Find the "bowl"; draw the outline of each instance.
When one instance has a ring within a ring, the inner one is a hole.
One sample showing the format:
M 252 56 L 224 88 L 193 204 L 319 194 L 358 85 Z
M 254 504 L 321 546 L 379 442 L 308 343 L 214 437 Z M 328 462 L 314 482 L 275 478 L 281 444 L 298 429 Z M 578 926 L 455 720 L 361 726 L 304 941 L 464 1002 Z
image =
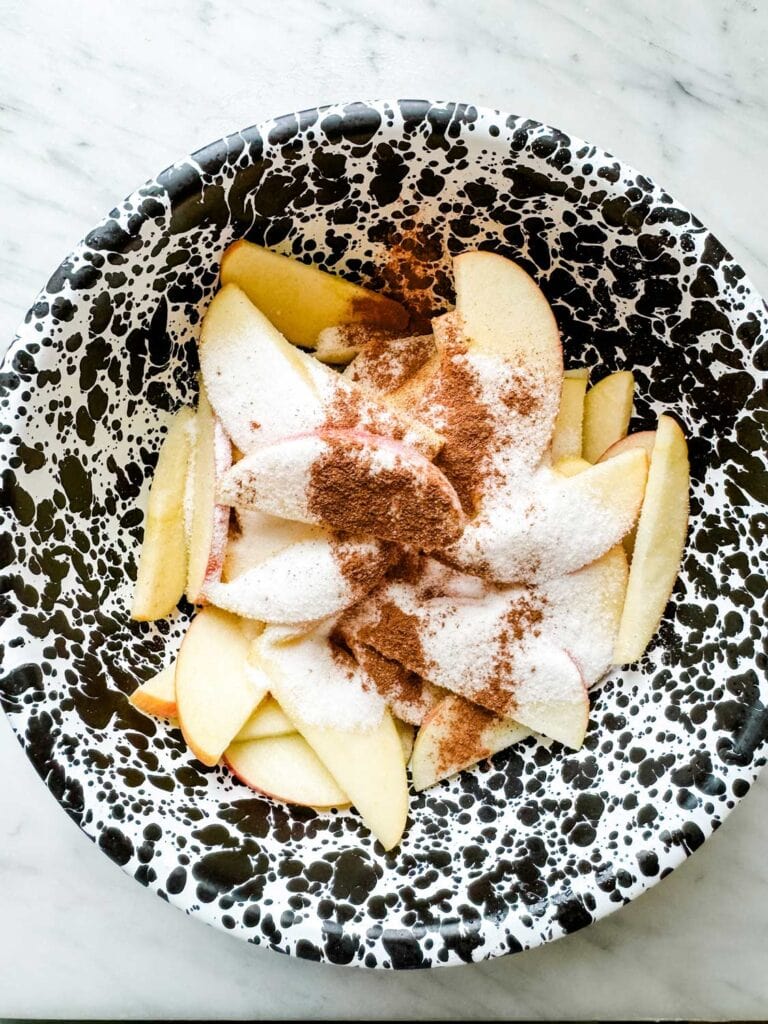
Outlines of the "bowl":
M 762 604 L 766 591 L 766 306 L 738 265 L 696 217 L 654 182 L 598 148 L 534 120 L 464 104 L 406 100 L 331 106 L 285 115 L 217 141 L 159 174 L 112 211 L 60 265 L 36 300 L 7 355 L 0 380 L 6 528 L 3 541 L 2 704 L 23 747 L 54 798 L 101 849 L 135 879 L 189 914 L 256 944 L 312 960 L 372 967 L 410 968 L 469 962 L 531 947 L 577 930 L 627 903 L 673 870 L 701 845 L 748 790 L 766 759 L 768 724 Z M 149 482 L 169 414 L 196 395 L 196 336 L 226 245 L 241 236 L 404 298 L 421 314 L 451 301 L 450 255 L 468 248 L 489 248 L 519 261 L 538 281 L 556 311 L 568 363 L 636 372 L 636 429 L 651 428 L 660 410 L 677 414 L 689 433 L 692 464 L 691 526 L 682 571 L 656 640 L 640 664 L 614 671 L 594 692 L 587 742 L 578 753 L 529 740 L 412 799 L 409 826 L 401 846 L 385 854 L 356 817 L 285 806 L 254 794 L 221 768 L 205 768 L 188 752 L 179 732 L 132 709 L 127 695 L 171 659 L 192 609 L 182 606 L 172 621 L 131 622 L 128 612 Z

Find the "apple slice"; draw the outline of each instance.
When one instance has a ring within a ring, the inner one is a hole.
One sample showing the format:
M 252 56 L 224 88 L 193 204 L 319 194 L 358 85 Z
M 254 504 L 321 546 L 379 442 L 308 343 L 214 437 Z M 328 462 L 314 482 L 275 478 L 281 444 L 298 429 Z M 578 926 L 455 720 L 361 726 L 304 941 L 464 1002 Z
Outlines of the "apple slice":
M 587 384 L 587 377 L 571 377 L 565 376 L 563 380 L 560 407 L 555 424 L 551 445 L 552 461 L 556 463 L 562 459 L 580 457 L 582 450 L 582 433 L 585 397 Z
M 234 466 L 220 483 L 219 498 L 229 504 L 259 509 L 282 518 L 326 525 L 338 529 L 422 548 L 439 548 L 459 538 L 466 520 L 456 493 L 440 470 L 416 451 L 396 441 L 354 431 L 325 431 L 279 441 L 256 449 Z
M 221 578 L 223 582 L 230 582 L 264 562 L 272 556 L 296 543 L 314 540 L 327 540 L 329 536 L 326 528 L 279 518 L 257 510 L 240 508 L 236 513 L 236 521 L 230 528 Z
M 397 845 L 404 831 L 408 807 L 408 791 L 402 744 L 392 716 L 379 699 L 366 691 L 352 661 L 331 649 L 325 637 L 315 635 L 287 644 L 270 644 L 268 629 L 257 643 L 259 664 L 269 677 L 271 690 L 285 712 L 360 813 L 365 823 L 386 850 Z
M 468 525 L 459 541 L 442 552 L 441 558 L 466 572 L 477 573 L 500 583 L 510 583 L 523 580 L 544 580 L 570 573 L 595 560 L 620 541 L 631 529 L 638 515 L 643 498 L 647 474 L 647 459 L 643 450 L 635 449 L 568 478 L 543 466 L 529 481 L 522 479 L 487 504 Z
M 435 354 L 435 342 L 432 334 L 394 338 L 377 337 L 369 340 L 345 369 L 344 376 L 352 381 L 377 393 L 384 394 L 395 391 L 409 379 Z
M 599 559 L 576 572 L 547 582 L 537 590 L 544 601 L 545 624 L 541 628 L 549 639 L 566 650 L 576 663 L 588 689 L 610 669 L 627 589 L 628 569 L 626 554 L 620 543 Z
M 313 356 L 321 362 L 336 366 L 345 366 L 355 359 L 370 344 L 386 345 L 395 337 L 393 333 L 363 324 L 341 324 L 331 327 L 326 327 L 318 334 Z
M 587 391 L 584 404 L 583 443 L 583 456 L 588 462 L 595 463 L 608 448 L 626 435 L 632 411 L 633 396 L 635 384 L 633 374 L 627 371 L 620 371 L 604 378 Z
M 443 442 L 435 432 L 382 402 L 373 395 L 289 343 L 272 324 L 234 284 L 222 288 L 213 299 L 203 321 L 199 345 L 200 364 L 208 397 L 227 434 L 240 450 L 246 453 L 263 444 L 326 427 L 357 428 L 385 436 L 397 437 L 432 458 Z
M 175 718 L 177 714 L 177 708 L 175 692 L 175 673 L 176 667 L 175 663 L 166 667 L 150 679 L 139 686 L 129 698 L 129 702 L 139 710 L 149 715 L 166 718 Z
M 175 679 L 175 689 L 179 723 L 187 744 L 198 759 L 209 766 L 216 764 L 267 692 L 268 684 L 265 678 L 249 666 L 248 654 L 251 641 L 235 617 L 215 608 L 207 607 L 198 613 L 192 621 L 179 650 Z
M 386 545 L 377 541 L 351 538 L 343 541 L 328 536 L 295 543 L 277 552 L 231 581 L 215 583 L 206 588 L 205 597 L 210 603 L 244 618 L 273 623 L 307 623 L 336 615 L 356 602 L 382 578 L 392 562 L 392 554 Z
M 564 371 L 564 379 L 575 379 L 589 381 L 590 370 L 586 367 L 578 367 L 570 369 Z
M 173 419 L 159 453 L 150 491 L 145 523 L 144 538 L 140 556 L 131 612 L 131 617 L 136 620 L 147 621 L 164 617 L 172 612 L 184 592 L 187 573 L 187 552 L 184 531 L 184 498 L 191 444 L 190 437 L 190 425 L 194 419 L 193 410 L 184 408 L 180 410 Z
M 346 617 L 341 628 L 353 650 L 364 644 L 432 683 L 565 744 L 578 746 L 583 736 L 588 710 L 585 683 L 576 657 L 561 645 L 573 641 L 572 621 L 558 622 L 545 589 L 521 586 L 489 590 L 479 597 L 433 595 L 433 590 L 409 581 L 390 580 Z M 577 581 L 563 596 L 566 603 L 585 590 L 594 599 L 594 593 Z
M 190 520 L 189 559 L 186 592 L 187 598 L 192 604 L 204 603 L 204 589 L 220 578 L 226 549 L 230 514 L 228 506 L 217 503 L 216 493 L 219 481 L 231 465 L 231 446 L 219 422 L 214 415 L 204 391 L 201 388 L 196 418 L 196 436 L 194 458 L 192 463 L 193 481 L 191 487 L 192 510 Z
M 451 694 L 445 697 L 428 715 L 418 732 L 414 746 L 411 763 L 412 781 L 415 791 L 421 791 L 526 738 L 531 732 L 510 718 L 503 718 L 459 696 Z
M 590 469 L 592 464 L 580 457 L 570 457 L 559 460 L 552 467 L 554 471 L 562 476 L 570 477 Z
M 259 705 L 235 738 L 236 743 L 272 737 L 283 736 L 295 732 L 294 726 L 284 713 L 275 699 L 268 695 Z
M 414 726 L 398 718 L 394 718 L 394 722 L 400 739 L 402 750 L 404 764 L 407 766 L 411 757 L 413 749 L 415 737 L 415 730 Z
M 643 504 L 639 519 L 625 602 L 614 653 L 614 664 L 624 664 L 636 661 L 642 656 L 658 627 L 678 575 L 687 533 L 689 502 L 689 465 L 686 439 L 678 423 L 671 416 L 661 415 L 658 421 Z
M 656 438 L 656 431 L 643 431 L 630 434 L 616 442 L 605 451 L 597 462 L 601 462 L 635 448 L 641 448 L 645 451 L 650 464 L 652 453 Z M 631 558 L 634 550 L 637 526 L 637 522 L 632 530 L 624 537 L 623 542 L 627 556 Z
M 304 739 L 295 732 L 289 735 L 275 736 L 233 743 L 228 747 L 224 755 L 224 761 L 236 777 L 252 789 L 284 803 L 321 809 L 349 806 L 349 799 Z
M 313 349 L 321 332 L 336 325 L 361 324 L 401 333 L 407 326 L 410 316 L 403 306 L 389 298 L 307 264 L 243 240 L 239 240 L 228 247 L 222 258 L 221 271 L 222 286 L 231 283 L 237 285 L 291 343 Z
M 456 489 L 465 510 L 471 515 L 481 509 L 487 497 L 518 471 L 535 467 L 549 446 L 560 402 L 563 374 L 562 349 L 556 322 L 546 299 L 530 276 L 510 261 L 489 252 L 471 251 L 455 257 L 456 310 L 433 323 L 438 352 L 387 399 L 401 409 L 412 409 L 419 418 L 440 431 L 446 442 L 436 461 Z
M 465 252 L 454 257 L 453 264 L 455 283 L 457 324 L 467 344 L 488 354 L 493 354 L 505 361 L 539 370 L 543 377 L 556 377 L 558 388 L 563 375 L 562 352 L 558 328 L 549 302 L 531 277 L 515 263 L 497 254 L 478 250 Z

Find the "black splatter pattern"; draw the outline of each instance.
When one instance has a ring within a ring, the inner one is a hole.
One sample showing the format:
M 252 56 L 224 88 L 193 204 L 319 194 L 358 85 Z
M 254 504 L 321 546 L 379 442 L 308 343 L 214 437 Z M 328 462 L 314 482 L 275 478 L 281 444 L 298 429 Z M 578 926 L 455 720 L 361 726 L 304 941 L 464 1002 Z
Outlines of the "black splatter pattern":
M 408 969 L 471 961 L 523 949 L 577 930 L 636 896 L 697 849 L 750 787 L 768 748 L 765 618 L 766 574 L 766 308 L 742 271 L 700 222 L 657 185 L 602 151 L 534 121 L 458 104 L 405 101 L 332 107 L 293 114 L 223 139 L 160 174 L 113 211 L 59 267 L 28 313 L 0 374 L 3 511 L 0 699 L 20 740 L 50 792 L 108 856 L 165 899 L 254 943 L 317 961 Z M 594 366 L 593 378 L 622 367 L 637 371 L 636 428 L 651 427 L 659 410 L 673 410 L 690 431 L 693 468 L 692 525 L 683 570 L 656 643 L 640 665 L 615 672 L 594 695 L 588 741 L 578 754 L 528 741 L 412 800 L 409 829 L 399 850 L 385 854 L 355 817 L 292 808 L 256 797 L 222 770 L 205 768 L 188 753 L 178 732 L 131 709 L 126 696 L 173 657 L 191 609 L 183 605 L 172 621 L 143 625 L 127 617 L 147 489 L 169 413 L 195 395 L 195 332 L 215 289 L 221 251 L 240 236 L 398 294 L 387 251 L 398 247 L 423 264 L 419 281 L 433 284 L 420 299 L 439 309 L 450 299 L 450 255 L 469 246 L 493 249 L 518 260 L 541 282 L 561 325 L 567 361 Z

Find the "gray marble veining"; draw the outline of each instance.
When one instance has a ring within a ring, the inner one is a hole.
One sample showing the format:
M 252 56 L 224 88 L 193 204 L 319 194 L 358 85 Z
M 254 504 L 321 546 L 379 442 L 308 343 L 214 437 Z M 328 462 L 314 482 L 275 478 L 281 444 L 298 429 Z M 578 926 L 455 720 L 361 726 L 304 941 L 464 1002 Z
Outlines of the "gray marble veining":
M 768 10 L 756 0 L 647 0 L 642 4 L 603 4 L 564 0 L 412 0 L 408 5 L 326 0 L 205 0 L 109 5 L 90 0 L 61 5 L 39 0 L 0 0 L 0 280 L 0 345 L 4 347 L 39 287 L 76 240 L 134 186 L 187 151 L 265 116 L 330 100 L 387 95 L 436 96 L 461 99 L 530 114 L 604 146 L 650 174 L 693 209 L 738 256 L 759 287 L 768 294 L 768 194 L 763 186 L 768 149 Z M 767 915 L 768 780 L 764 778 L 718 833 L 684 867 L 629 908 L 566 940 L 512 959 L 424 974 L 375 975 L 296 962 L 249 947 L 188 920 L 137 886 L 85 840 L 50 798 L 0 718 L 0 881 L 0 1014 L 7 1016 L 347 1017 L 454 1018 L 765 1017 L 768 1012 Z

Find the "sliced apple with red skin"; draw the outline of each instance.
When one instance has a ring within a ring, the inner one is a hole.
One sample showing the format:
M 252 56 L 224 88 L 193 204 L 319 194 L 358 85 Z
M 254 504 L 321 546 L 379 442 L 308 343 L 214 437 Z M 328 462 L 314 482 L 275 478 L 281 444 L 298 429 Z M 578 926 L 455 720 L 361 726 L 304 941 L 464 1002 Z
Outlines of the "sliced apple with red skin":
M 198 759 L 208 766 L 215 765 L 266 694 L 268 687 L 267 680 L 250 667 L 248 657 L 251 640 L 241 628 L 237 618 L 216 608 L 206 607 L 195 616 L 180 647 L 175 676 L 175 690 L 179 723 L 187 744 Z
M 613 444 L 603 454 L 598 461 L 599 463 L 636 448 L 640 448 L 645 451 L 650 464 L 656 437 L 656 431 L 643 431 L 630 434 Z M 634 549 L 637 526 L 637 522 L 632 530 L 624 537 L 623 542 L 627 554 L 631 559 Z
M 315 723 L 321 719 L 308 715 L 305 702 L 297 697 L 296 686 L 308 685 L 296 676 L 297 664 L 312 664 L 321 674 L 323 662 L 315 656 L 318 647 L 313 646 L 308 650 L 309 660 L 302 661 L 303 652 L 294 644 L 270 644 L 267 632 L 257 643 L 259 664 L 269 678 L 271 691 L 295 726 L 360 813 L 366 825 L 387 850 L 398 844 L 404 831 L 408 808 L 408 793 L 402 743 L 391 714 L 384 707 L 377 725 L 353 729 Z
M 298 733 L 286 734 L 232 743 L 224 753 L 224 762 L 238 779 L 254 790 L 272 798 L 289 804 L 324 809 L 349 806 L 350 800 L 308 744 Z
M 670 416 L 662 415 L 659 419 L 652 451 L 647 486 L 638 524 L 625 601 L 614 653 L 614 663 L 619 664 L 634 662 L 642 656 L 656 631 L 677 579 L 686 540 L 689 508 L 689 464 L 686 438 L 679 424 Z
M 184 531 L 184 499 L 191 445 L 190 426 L 195 417 L 192 409 L 182 409 L 174 417 L 161 447 L 151 486 L 145 522 L 144 534 L 132 604 L 131 618 L 142 621 L 153 620 L 164 617 L 172 612 L 184 592 L 187 575 L 187 549 Z
M 608 448 L 626 435 L 631 417 L 635 383 L 633 373 L 626 371 L 621 371 L 605 377 L 587 391 L 584 404 L 583 441 L 583 458 L 594 464 Z
M 219 481 L 231 466 L 231 445 L 211 408 L 204 391 L 201 388 L 196 419 L 195 448 L 192 466 L 193 478 L 191 489 L 192 510 L 189 543 L 188 577 L 186 590 L 187 598 L 191 603 L 203 603 L 205 588 L 220 578 L 223 566 L 228 535 L 230 513 L 228 506 L 218 503 L 217 492 Z
M 208 602 L 243 618 L 272 623 L 308 623 L 336 615 L 356 602 L 383 577 L 392 562 L 392 554 L 385 544 L 373 539 L 355 539 L 337 540 L 329 535 L 315 539 L 297 542 L 283 548 L 230 581 L 214 583 L 206 588 L 205 595 Z
M 553 433 L 551 445 L 552 462 L 556 463 L 564 458 L 581 457 L 584 406 L 587 383 L 586 377 L 571 377 L 565 376 L 563 380 L 560 406 Z
M 537 368 L 545 378 L 556 378 L 558 388 L 563 374 L 562 351 L 558 328 L 549 302 L 534 281 L 521 267 L 499 255 L 479 250 L 465 252 L 453 258 L 456 295 L 456 319 L 463 338 L 470 347 L 532 369 Z
M 512 719 L 501 717 L 459 696 L 451 694 L 445 697 L 428 715 L 417 734 L 410 765 L 414 790 L 421 791 L 509 747 L 530 735 L 530 731 Z
M 400 304 L 391 299 L 315 267 L 241 239 L 230 245 L 223 255 L 221 267 L 221 285 L 236 284 L 291 343 L 307 348 L 314 348 L 322 331 L 340 325 L 359 325 L 402 333 L 408 324 L 409 314 Z
M 150 679 L 139 686 L 129 698 L 129 702 L 139 710 L 149 715 L 165 718 L 175 718 L 177 714 L 177 708 L 175 692 L 175 663 L 166 667 Z
M 326 431 L 295 437 L 260 447 L 238 462 L 220 482 L 219 499 L 229 504 L 259 509 L 272 515 L 302 522 L 324 524 L 332 528 L 422 548 L 439 548 L 459 537 L 466 521 L 457 494 L 442 472 L 415 450 L 396 441 L 353 431 Z
M 643 450 L 635 449 L 569 477 L 543 466 L 526 486 L 511 487 L 485 506 L 469 525 L 458 542 L 443 551 L 440 558 L 467 572 L 481 572 L 499 583 L 511 583 L 522 580 L 544 580 L 573 572 L 598 558 L 622 539 L 634 525 L 642 503 L 647 475 L 647 459 Z
M 563 372 L 562 348 L 557 325 L 547 300 L 532 278 L 513 262 L 495 254 L 471 250 L 453 258 L 456 293 L 456 309 L 433 323 L 438 353 L 387 399 L 401 409 L 412 409 L 424 421 L 444 431 L 447 440 L 437 462 L 459 491 L 465 510 L 472 514 L 481 509 L 489 491 L 498 487 L 501 473 L 509 474 L 511 467 L 488 474 L 486 461 L 496 455 L 512 454 L 510 464 L 534 467 L 549 446 L 560 401 Z M 473 381 L 470 390 L 484 406 L 484 441 L 478 445 L 478 417 L 464 415 L 456 395 L 457 371 L 461 379 Z M 476 476 L 484 483 L 459 488 L 459 482 L 466 479 L 477 459 Z
M 372 433 L 399 438 L 431 458 L 439 449 L 443 441 L 434 431 L 380 401 L 373 395 L 289 343 L 236 285 L 227 284 L 214 297 L 203 320 L 199 344 L 199 354 L 202 376 L 209 399 L 227 434 L 240 450 L 246 454 L 262 444 L 329 426 L 355 427 Z
M 295 732 L 295 728 L 273 697 L 268 694 L 259 705 L 234 739 L 238 743 L 253 740 L 286 735 Z

